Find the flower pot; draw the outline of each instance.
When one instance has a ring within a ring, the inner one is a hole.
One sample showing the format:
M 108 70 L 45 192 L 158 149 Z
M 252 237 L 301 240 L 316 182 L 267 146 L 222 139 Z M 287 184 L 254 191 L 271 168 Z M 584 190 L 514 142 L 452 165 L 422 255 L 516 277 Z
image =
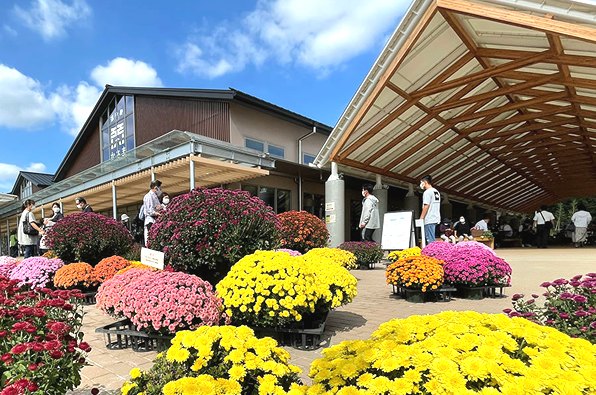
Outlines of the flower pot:
M 311 321 L 307 317 L 302 321 L 293 327 L 283 328 L 261 327 L 252 327 L 256 337 L 260 338 L 267 337 L 271 337 L 276 340 L 280 346 L 289 346 L 301 350 L 314 350 L 321 347 L 321 337 L 325 331 L 326 321 L 328 312 L 323 315 L 313 316 Z
M 405 297 L 406 301 L 413 303 L 423 303 L 427 301 L 427 294 L 426 292 L 422 292 L 422 290 L 416 289 L 411 289 L 405 288 Z
M 472 237 L 477 238 L 483 237 L 484 233 L 484 230 L 476 229 L 475 230 L 471 230 L 471 235 Z
M 483 300 L 485 293 L 485 286 L 475 287 L 457 286 L 457 295 L 463 299 L 478 300 Z
M 167 350 L 170 346 L 174 335 L 163 335 L 141 331 L 138 331 L 129 319 L 124 319 L 96 329 L 95 332 L 104 334 L 106 347 L 108 349 L 122 349 L 131 348 L 136 352 L 143 352 L 154 351 L 161 352 Z

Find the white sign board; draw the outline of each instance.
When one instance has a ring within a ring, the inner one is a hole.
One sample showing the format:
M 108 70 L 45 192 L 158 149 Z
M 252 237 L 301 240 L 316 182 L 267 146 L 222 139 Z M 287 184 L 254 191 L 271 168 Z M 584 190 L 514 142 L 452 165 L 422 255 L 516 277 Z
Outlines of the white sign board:
M 415 238 L 413 223 L 413 211 L 400 211 L 398 212 L 389 212 L 384 214 L 383 230 L 381 244 L 383 250 L 403 250 L 414 246 Z
M 163 270 L 164 268 L 164 253 L 162 252 L 156 251 L 143 247 L 141 251 L 141 263 L 158 269 Z
M 334 211 L 335 209 L 335 202 L 328 202 L 330 203 L 326 203 L 325 210 L 326 211 Z

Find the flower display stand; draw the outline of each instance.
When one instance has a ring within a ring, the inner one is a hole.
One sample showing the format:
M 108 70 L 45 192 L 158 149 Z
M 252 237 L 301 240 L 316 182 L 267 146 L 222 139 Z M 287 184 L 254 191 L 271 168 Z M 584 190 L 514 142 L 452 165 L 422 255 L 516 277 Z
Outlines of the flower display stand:
M 501 298 L 504 296 L 503 293 L 503 289 L 511 286 L 509 285 L 489 285 L 485 287 L 485 296 L 489 298 Z M 497 294 L 497 290 L 498 288 L 498 292 Z
M 83 304 L 88 305 L 92 305 L 96 304 L 96 297 L 97 291 L 93 291 L 91 292 L 87 292 L 83 293 L 84 297 L 83 302 Z
M 141 331 L 138 331 L 129 319 L 124 319 L 96 329 L 95 333 L 103 333 L 106 346 L 109 349 L 123 349 L 130 348 L 136 352 L 140 352 L 155 351 L 159 352 L 167 350 L 170 346 L 174 335 L 163 335 Z
M 457 289 L 448 284 L 445 284 L 436 290 L 430 290 L 423 292 L 419 289 L 412 289 L 393 285 L 393 293 L 401 297 L 406 299 L 406 301 L 414 303 L 435 302 L 451 302 L 452 294 Z
M 375 269 L 376 265 L 376 263 L 372 263 L 366 264 L 359 263 L 358 268 L 356 269 L 363 270 L 368 270 Z
M 456 296 L 465 299 L 477 300 L 481 300 L 485 297 L 486 287 L 484 286 L 475 287 L 457 286 L 457 291 Z
M 252 327 L 256 336 L 260 338 L 265 337 L 271 337 L 276 340 L 280 346 L 289 346 L 301 350 L 315 350 L 321 347 L 321 338 L 325 330 L 328 313 L 307 322 L 300 322 L 299 326 L 286 328 Z

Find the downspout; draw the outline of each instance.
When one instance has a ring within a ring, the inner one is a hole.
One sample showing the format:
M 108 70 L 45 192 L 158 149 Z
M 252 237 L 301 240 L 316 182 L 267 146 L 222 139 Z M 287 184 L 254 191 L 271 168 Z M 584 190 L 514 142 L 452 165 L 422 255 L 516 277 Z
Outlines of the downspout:
M 311 136 L 316 134 L 316 126 L 313 126 L 312 131 L 298 139 L 298 164 L 304 164 L 302 148 L 302 141 Z M 299 170 L 298 185 L 298 212 L 303 210 L 302 187 L 302 179 L 301 170 Z

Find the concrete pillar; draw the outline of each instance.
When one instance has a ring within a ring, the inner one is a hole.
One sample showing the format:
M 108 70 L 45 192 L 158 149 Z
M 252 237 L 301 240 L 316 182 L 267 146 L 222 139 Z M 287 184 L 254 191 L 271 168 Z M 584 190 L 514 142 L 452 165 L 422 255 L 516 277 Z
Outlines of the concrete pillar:
M 418 196 L 414 192 L 414 187 L 412 184 L 408 184 L 409 190 L 407 194 L 404 199 L 404 210 L 410 210 L 414 211 L 414 218 L 416 219 L 420 217 L 421 211 L 420 202 Z
M 473 227 L 477 221 L 477 217 L 476 212 L 472 203 L 469 203 L 466 210 L 466 221 L 468 221 Z
M 380 175 L 376 175 L 376 183 L 374 187 L 373 194 L 379 201 L 379 206 L 378 206 L 380 222 L 380 229 L 374 232 L 373 236 L 373 240 L 380 244 L 382 239 L 382 233 L 383 227 L 384 215 L 387 211 L 388 201 L 388 186 L 382 184 L 382 180 Z
M 42 219 L 45 218 L 45 211 L 43 203 L 42 202 L 41 209 L 41 215 Z
M 440 210 L 441 216 L 441 222 L 444 218 L 448 218 L 452 220 L 454 220 L 453 215 L 453 208 L 446 193 L 442 193 L 442 198 Z
M 116 186 L 114 181 L 112 181 L 112 194 L 113 214 L 113 218 L 116 220 L 118 220 L 117 209 L 117 201 Z
M 154 172 L 154 168 L 152 165 L 151 170 L 151 181 L 155 181 L 156 179 L 156 177 Z
M 10 254 L 10 226 L 9 219 L 6 220 L 7 230 L 7 240 L 8 244 L 7 244 L 9 248 L 9 256 Z
M 345 241 L 345 181 L 339 177 L 337 163 L 331 162 L 331 174 L 325 185 L 325 220 L 327 228 L 330 234 L 330 247 L 337 247 Z

